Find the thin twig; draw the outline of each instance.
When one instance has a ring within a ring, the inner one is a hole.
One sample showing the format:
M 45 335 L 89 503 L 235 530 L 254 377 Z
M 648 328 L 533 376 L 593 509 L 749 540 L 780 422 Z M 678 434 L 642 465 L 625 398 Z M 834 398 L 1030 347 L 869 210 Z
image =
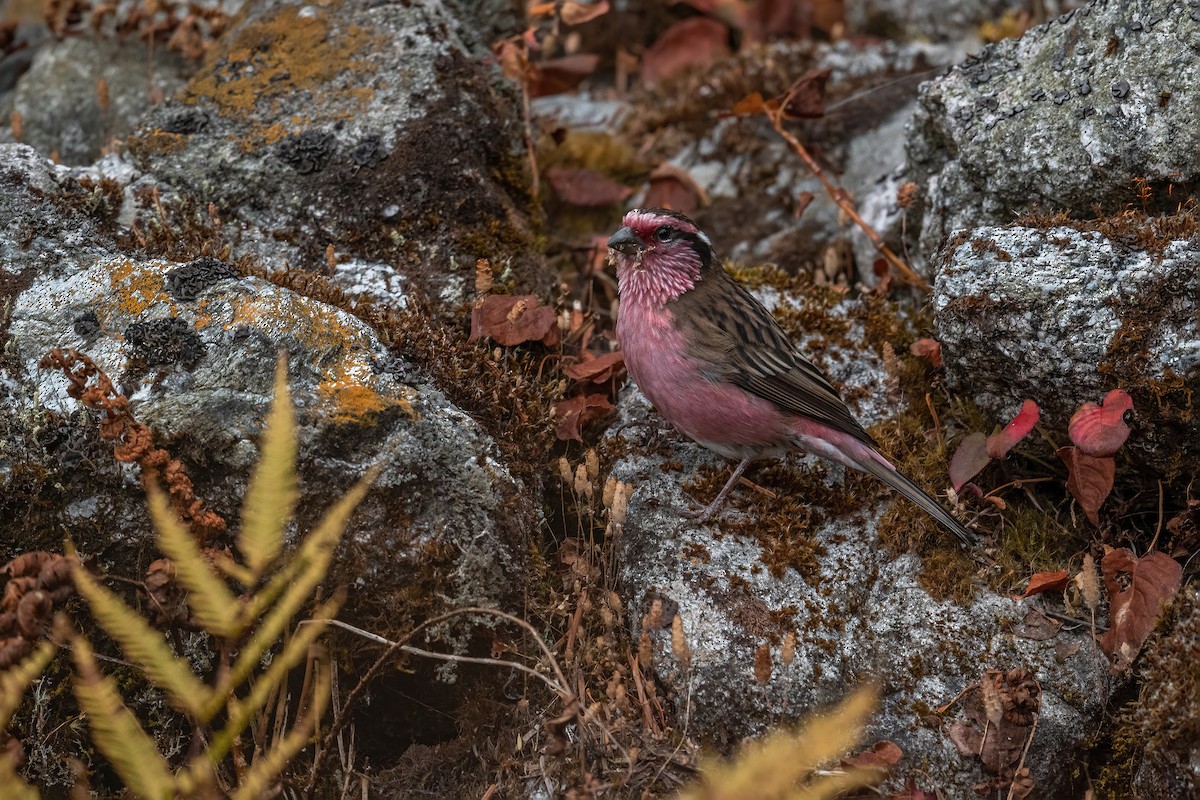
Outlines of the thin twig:
M 1014 779 L 1010 786 L 1009 792 L 1007 796 L 1007 800 L 1013 800 L 1017 774 L 1022 769 L 1024 761 L 1036 732 L 1039 716 L 1035 713 L 1033 716 L 1033 723 L 1027 740 L 1023 749 L 1021 757 L 1014 773 Z
M 931 290 L 929 284 L 897 255 L 891 249 L 882 238 L 857 212 L 844 189 L 833 184 L 801 142 L 783 127 L 783 114 L 792 98 L 791 90 L 774 110 L 768 108 L 765 112 L 775 130 L 790 146 L 822 184 L 833 201 L 853 220 L 872 242 L 876 249 L 897 271 L 905 282 L 927 292 Z

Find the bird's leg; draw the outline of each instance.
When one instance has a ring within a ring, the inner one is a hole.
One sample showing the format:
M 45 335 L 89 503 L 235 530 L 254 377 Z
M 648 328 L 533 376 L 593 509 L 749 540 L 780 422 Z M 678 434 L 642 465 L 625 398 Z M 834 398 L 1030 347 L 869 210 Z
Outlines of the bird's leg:
M 713 501 L 700 509 L 681 511 L 682 516 L 702 523 L 708 520 L 722 505 L 727 496 L 752 459 L 747 457 L 741 460 L 735 468 L 731 476 Z

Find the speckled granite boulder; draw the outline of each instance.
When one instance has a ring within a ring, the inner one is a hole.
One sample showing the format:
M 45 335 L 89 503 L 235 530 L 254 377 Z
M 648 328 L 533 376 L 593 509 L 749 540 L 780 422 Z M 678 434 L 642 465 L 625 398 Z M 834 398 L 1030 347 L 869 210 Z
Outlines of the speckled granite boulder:
M 187 466 L 205 500 L 234 524 L 271 393 L 273 366 L 280 351 L 288 353 L 289 374 L 300 422 L 301 530 L 315 519 L 372 463 L 382 459 L 387 465 L 353 521 L 334 579 L 358 588 L 349 606 L 396 614 L 404 602 L 510 606 L 520 594 L 527 531 L 535 526 L 536 506 L 500 460 L 494 442 L 411 366 L 393 356 L 370 327 L 342 310 L 259 279 L 242 277 L 228 265 L 212 258 L 175 263 L 123 254 L 85 213 L 91 196 L 79 182 L 81 173 L 52 165 L 26 146 L 2 145 L 0 151 L 0 278 L 11 299 L 0 322 L 4 346 L 0 367 L 0 559 L 33 549 L 60 550 L 65 531 L 82 551 L 99 555 L 105 566 L 134 578 L 149 554 L 149 525 L 136 468 L 114 462 L 111 447 L 98 439 L 97 418 L 65 394 L 64 376 L 37 363 L 51 347 L 76 347 L 92 357 L 132 401 L 132 412 Z
M 1108 389 L 1122 388 L 1134 397 L 1137 424 L 1128 446 L 1147 457 L 1153 466 L 1173 474 L 1195 469 L 1200 457 L 1200 424 L 1195 413 L 1195 393 L 1200 384 L 1200 238 L 1162 242 L 1152 253 L 1096 232 L 1063 227 L 1046 229 L 984 227 L 950 238 L 940 259 L 933 301 L 936 328 L 951 385 L 1002 419 L 1027 398 L 1035 399 L 1052 429 L 1062 430 L 1081 401 L 1098 401 Z
M 1042 703 L 1035 743 L 1026 762 L 1042 797 L 1056 796 L 1070 785 L 1071 758 L 1104 716 L 1107 674 L 1083 630 L 1061 631 L 1052 622 L 1045 637 L 1024 629 L 1030 605 L 982 588 L 966 605 L 930 596 L 917 555 L 898 555 L 880 544 L 881 520 L 896 498 L 866 478 L 806 457 L 751 472 L 751 478 L 780 495 L 769 500 L 739 486 L 719 523 L 697 526 L 678 514 L 691 502 L 683 485 L 691 478 L 721 461 L 671 430 L 631 387 L 619 403 L 618 442 L 623 452 L 611 474 L 634 487 L 619 542 L 620 583 L 637 639 L 654 600 L 662 600 L 662 627 L 649 629 L 654 672 L 677 727 L 721 747 L 837 702 L 854 686 L 873 679 L 881 686 L 882 703 L 865 740 L 893 740 L 907 755 L 894 770 L 897 791 L 906 776 L 952 800 L 978 797 L 974 787 L 987 779 L 973 753 L 964 754 L 952 737 L 962 713 L 951 702 L 988 669 L 1026 668 L 1042 686 Z M 888 398 L 886 371 L 871 348 L 863 347 L 864 331 L 854 320 L 859 301 L 845 301 L 833 314 L 848 313 L 847 342 L 831 345 L 815 334 L 803 342 L 844 388 L 861 420 L 869 424 L 885 420 L 896 408 Z M 672 642 L 671 620 L 678 612 L 690 654 L 690 669 L 685 669 Z M 793 660 L 784 664 L 784 642 L 789 632 L 796 634 Z M 949 704 L 952 710 L 940 717 L 932 710 Z
M 909 177 L 920 185 L 922 206 L 918 207 L 920 254 L 931 258 L 940 240 L 955 230 L 986 224 L 1009 224 L 1015 215 L 1035 209 L 1090 214 L 1095 206 L 1117 211 L 1136 200 L 1134 181 L 1145 181 L 1155 199 L 1173 207 L 1165 186 L 1176 182 L 1175 194 L 1185 196 L 1200 183 L 1200 8 L 1194 1 L 1154 0 L 1136 4 L 1112 0 L 1097 0 L 1013 39 L 989 46 L 923 87 L 908 142 Z
M 90 164 L 100 157 L 102 149 L 125 136 L 155 101 L 171 96 L 184 86 L 190 69 L 182 57 L 162 46 L 148 52 L 144 43 L 136 39 L 120 40 L 77 36 L 43 44 L 36 52 L 29 70 L 20 78 L 11 94 L 0 96 L 0 142 L 13 142 L 13 132 L 9 121 L 15 112 L 21 117 L 21 141 L 48 155 L 55 152 L 61 163 L 72 165 Z
M 150 114 L 128 143 L 141 167 L 196 199 L 202 208 L 212 201 L 224 218 L 234 218 L 255 232 L 242 240 L 239 252 L 255 252 L 280 264 L 326 270 L 330 246 L 336 261 L 381 264 L 422 284 L 423 288 L 456 298 L 480 257 L 502 266 L 522 266 L 517 278 L 541 290 L 551 285 L 529 254 L 531 237 L 518 95 L 474 40 L 469 20 L 441 1 L 385 4 L 354 0 L 333 7 L 280 0 L 252 3 L 232 24 L 181 95 Z

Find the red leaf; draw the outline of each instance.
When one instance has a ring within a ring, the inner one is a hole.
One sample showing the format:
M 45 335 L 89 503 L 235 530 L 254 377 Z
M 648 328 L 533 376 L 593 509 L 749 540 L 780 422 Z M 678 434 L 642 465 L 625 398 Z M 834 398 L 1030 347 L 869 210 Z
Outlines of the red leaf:
M 940 342 L 931 338 L 922 338 L 913 342 L 910 348 L 910 353 L 915 356 L 928 359 L 934 368 L 943 366 Z
M 529 93 L 532 98 L 561 93 L 572 90 L 595 71 L 601 60 L 601 56 L 581 53 L 547 60 L 533 64 L 530 69 L 532 73 L 529 86 Z
M 586 394 L 577 396 L 555 403 L 556 437 L 561 440 L 572 439 L 582 441 L 581 429 L 589 422 L 602 416 L 613 407 L 603 394 Z
M 546 176 L 559 198 L 572 205 L 589 207 L 613 205 L 626 199 L 633 193 L 633 189 L 589 168 L 561 168 L 555 167 L 547 169 Z
M 1057 452 L 1068 466 L 1069 476 L 1066 486 L 1093 525 L 1099 525 L 1098 511 L 1112 489 L 1115 473 L 1115 461 L 1110 457 L 1098 458 L 1085 454 L 1075 447 L 1062 447 Z
M 476 305 L 472 313 L 472 329 L 469 341 L 475 341 L 487 335 L 503 346 L 511 346 L 530 341 L 541 341 L 547 344 L 556 344 L 558 339 L 557 314 L 552 306 L 539 306 L 536 296 L 490 295 Z
M 603 383 L 611 379 L 623 366 L 623 355 L 619 352 L 614 352 L 595 357 L 588 351 L 584 351 L 582 355 L 584 360 L 564 368 L 565 374 L 574 379 L 580 381 L 590 380 L 595 383 Z
M 1069 581 L 1067 570 L 1052 572 L 1040 572 L 1032 575 L 1026 590 L 1021 596 L 1014 596 L 1014 599 L 1024 599 L 1048 591 L 1061 591 L 1066 588 Z
M 1032 431 L 1040 416 L 1039 408 L 1033 400 L 1027 399 L 1023 403 L 1019 414 L 999 432 L 988 437 L 986 445 L 987 452 L 990 457 L 998 460 L 1003 459 L 1012 448 Z
M 641 75 L 644 83 L 652 85 L 690 69 L 707 65 L 728 55 L 728 29 L 720 22 L 704 17 L 693 17 L 672 25 L 643 54 Z
M 842 759 L 841 762 L 844 767 L 851 767 L 887 771 L 896 765 L 903 757 L 903 750 L 893 742 L 885 740 L 876 743 L 871 748 L 851 757 Z
M 756 91 L 738 101 L 729 111 L 720 112 L 718 116 L 723 117 L 730 117 L 751 116 L 768 113 L 776 108 L 778 104 L 775 100 L 766 101 L 760 92 Z
M 575 0 L 565 0 L 561 12 L 562 22 L 567 25 L 575 25 L 590 21 L 603 15 L 609 11 L 609 0 L 597 0 L 589 4 L 582 3 Z
M 668 164 L 662 164 L 649 175 L 650 185 L 642 206 L 667 208 L 689 215 L 702 205 L 706 205 L 709 199 L 706 193 L 685 171 Z
M 949 469 L 949 476 L 953 487 L 957 492 L 967 482 L 977 475 L 991 461 L 986 451 L 986 438 L 984 434 L 977 432 L 969 435 L 961 442 L 952 459 Z
M 1072 441 L 1084 454 L 1100 457 L 1113 455 L 1123 444 L 1131 431 L 1124 421 L 1124 413 L 1133 409 L 1133 402 L 1129 395 L 1118 389 L 1114 389 L 1107 394 L 1101 407 L 1089 402 L 1084 402 L 1070 419 L 1068 432 Z
M 1121 548 L 1107 552 L 1101 563 L 1105 586 L 1110 598 L 1110 627 L 1100 641 L 1101 649 L 1112 658 L 1112 669 L 1115 675 L 1127 668 L 1134 660 L 1154 626 L 1163 606 L 1175 596 L 1181 585 L 1182 569 L 1178 562 L 1161 552 L 1152 552 L 1138 560 L 1129 549 Z
M 825 112 L 824 106 L 825 88 L 832 71 L 830 68 L 816 68 L 808 71 L 795 81 L 781 99 L 784 104 L 782 111 L 785 118 L 796 119 L 816 119 L 824 116 Z

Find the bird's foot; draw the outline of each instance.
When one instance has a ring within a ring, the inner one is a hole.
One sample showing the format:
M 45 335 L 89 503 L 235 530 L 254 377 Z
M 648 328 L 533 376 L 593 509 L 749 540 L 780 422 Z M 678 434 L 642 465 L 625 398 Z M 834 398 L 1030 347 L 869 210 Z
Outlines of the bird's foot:
M 680 516 L 698 523 L 705 523 L 715 515 L 722 505 L 723 497 L 719 497 L 711 503 L 706 505 L 702 505 L 696 501 L 692 500 L 689 507 L 680 510 Z

